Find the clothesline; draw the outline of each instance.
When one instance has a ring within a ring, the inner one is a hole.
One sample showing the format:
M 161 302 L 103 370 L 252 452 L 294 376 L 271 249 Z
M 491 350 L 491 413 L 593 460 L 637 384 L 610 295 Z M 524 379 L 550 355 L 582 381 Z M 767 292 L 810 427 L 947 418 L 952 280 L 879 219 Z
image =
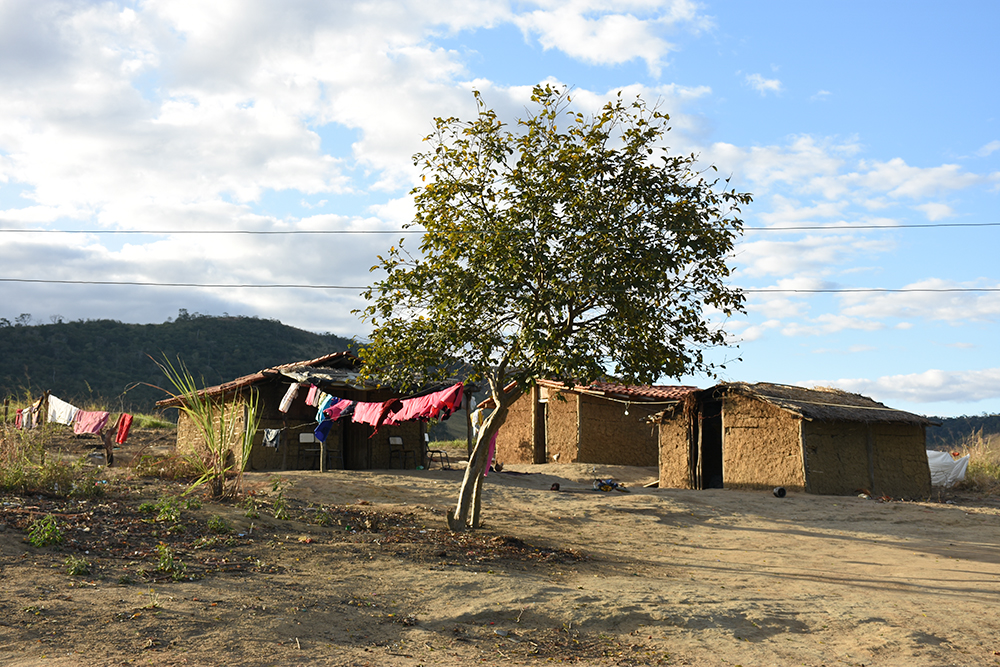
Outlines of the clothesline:
M 100 434 L 108 424 L 111 412 L 103 411 L 85 411 L 51 394 L 46 394 L 27 408 L 17 410 L 15 416 L 15 428 L 24 430 L 33 428 L 43 423 L 41 419 L 43 405 L 47 404 L 44 421 L 72 426 L 75 434 Z M 116 431 L 115 442 L 120 445 L 126 442 L 133 419 L 133 415 L 122 412 L 113 427 Z

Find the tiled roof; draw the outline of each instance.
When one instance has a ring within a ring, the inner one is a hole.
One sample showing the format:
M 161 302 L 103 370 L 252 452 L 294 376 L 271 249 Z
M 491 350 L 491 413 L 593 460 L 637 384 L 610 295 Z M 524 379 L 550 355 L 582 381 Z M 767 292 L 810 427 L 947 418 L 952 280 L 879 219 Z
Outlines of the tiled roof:
M 625 385 L 599 381 L 584 385 L 573 386 L 572 390 L 590 394 L 602 395 L 611 398 L 651 402 L 656 401 L 681 401 L 688 395 L 698 391 L 698 387 L 689 386 L 655 385 Z M 540 379 L 538 385 L 557 389 L 566 389 L 566 384 L 556 381 Z

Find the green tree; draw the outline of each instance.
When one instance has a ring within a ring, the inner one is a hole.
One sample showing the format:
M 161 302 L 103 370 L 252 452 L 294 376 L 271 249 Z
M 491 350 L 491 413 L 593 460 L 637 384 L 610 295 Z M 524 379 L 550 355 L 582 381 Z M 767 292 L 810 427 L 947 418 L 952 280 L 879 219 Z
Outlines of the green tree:
M 629 383 L 651 383 L 661 377 L 713 370 L 703 351 L 727 342 L 707 308 L 725 316 L 744 309 L 741 291 L 728 285 L 728 260 L 742 225 L 739 208 L 752 198 L 696 170 L 696 156 L 673 156 L 660 144 L 668 129 L 668 116 L 638 99 L 630 103 L 618 96 L 593 118 L 571 111 L 568 92 L 546 85 L 533 89 L 534 111 L 507 127 L 475 92 L 479 112 L 474 120 L 436 119 L 428 149 L 413 158 L 423 172 L 423 185 L 413 190 L 416 212 L 412 225 L 424 230 L 417 254 L 405 250 L 402 239 L 372 269 L 387 273 L 363 294 L 370 303 L 357 313 L 372 326 L 371 342 L 361 351 L 367 366 L 382 381 L 406 387 L 454 372 L 459 363 L 487 385 L 495 407 L 477 438 L 455 510 L 448 513 L 451 530 L 479 527 L 481 488 L 489 441 L 506 419 L 511 404 L 541 376 L 582 384 L 608 375 Z

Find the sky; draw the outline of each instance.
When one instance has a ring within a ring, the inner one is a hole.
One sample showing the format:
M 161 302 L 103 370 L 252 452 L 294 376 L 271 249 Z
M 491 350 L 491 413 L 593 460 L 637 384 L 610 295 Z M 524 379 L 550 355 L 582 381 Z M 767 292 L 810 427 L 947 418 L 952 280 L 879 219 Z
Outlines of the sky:
M 755 201 L 742 212 L 747 231 L 736 246 L 732 284 L 747 290 L 747 312 L 724 323 L 737 347 L 712 351 L 710 359 L 726 366 L 718 375 L 661 380 L 710 387 L 718 380 L 835 386 L 920 414 L 950 416 L 1000 412 L 1000 86 L 998 81 L 1000 5 L 992 0 L 837 2 L 703 0 L 368 1 L 162 0 L 127 2 L 0 0 L 0 318 L 41 323 L 88 319 L 157 324 L 187 312 L 265 317 L 307 330 L 364 337 L 366 327 L 350 312 L 364 304 L 358 289 L 378 276 L 368 271 L 397 235 L 205 234 L 209 231 L 399 230 L 413 215 L 410 190 L 419 180 L 412 159 L 436 116 L 473 117 L 473 89 L 508 122 L 524 113 L 533 84 L 547 82 L 572 87 L 578 110 L 590 114 L 620 91 L 656 103 L 672 117 L 666 146 L 716 168 Z M 280 288 L 224 287 L 260 284 L 313 286 Z

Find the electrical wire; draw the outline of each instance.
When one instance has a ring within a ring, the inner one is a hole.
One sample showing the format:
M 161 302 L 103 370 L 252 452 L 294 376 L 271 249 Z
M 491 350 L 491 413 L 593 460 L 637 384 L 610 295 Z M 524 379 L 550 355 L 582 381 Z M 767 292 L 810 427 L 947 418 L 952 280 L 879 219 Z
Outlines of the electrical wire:
M 286 283 L 266 284 L 202 283 L 184 283 L 141 281 L 114 281 L 0 278 L 0 282 L 15 283 L 83 285 L 165 287 L 206 288 L 263 289 L 308 289 L 331 290 L 367 290 L 372 286 L 344 285 L 319 285 Z M 823 288 L 813 289 L 791 288 L 742 288 L 741 292 L 750 294 L 785 293 L 820 294 L 861 293 L 987 293 L 1000 292 L 1000 287 L 986 287 L 978 288 Z M 607 292 L 626 291 L 622 289 L 608 288 Z
M 82 234 L 105 235 L 280 235 L 366 235 L 422 234 L 427 231 L 423 229 L 402 229 L 388 230 L 384 229 L 288 230 L 122 230 L 113 229 L 97 230 L 77 230 L 0 228 L 0 233 L 37 234 Z M 1000 222 L 986 222 L 984 223 L 938 223 L 886 225 L 865 224 L 861 225 L 813 225 L 760 227 L 756 226 L 743 226 L 742 232 L 778 232 L 823 231 L 840 232 L 858 230 L 933 229 L 948 228 L 971 228 L 1000 227 Z M 500 233 L 495 230 L 457 230 L 453 233 L 478 234 Z M 669 228 L 661 231 L 676 232 L 685 232 L 686 228 Z M 515 230 L 505 230 L 509 233 L 532 233 L 532 230 Z M 612 231 L 598 229 L 587 231 L 593 233 Z

